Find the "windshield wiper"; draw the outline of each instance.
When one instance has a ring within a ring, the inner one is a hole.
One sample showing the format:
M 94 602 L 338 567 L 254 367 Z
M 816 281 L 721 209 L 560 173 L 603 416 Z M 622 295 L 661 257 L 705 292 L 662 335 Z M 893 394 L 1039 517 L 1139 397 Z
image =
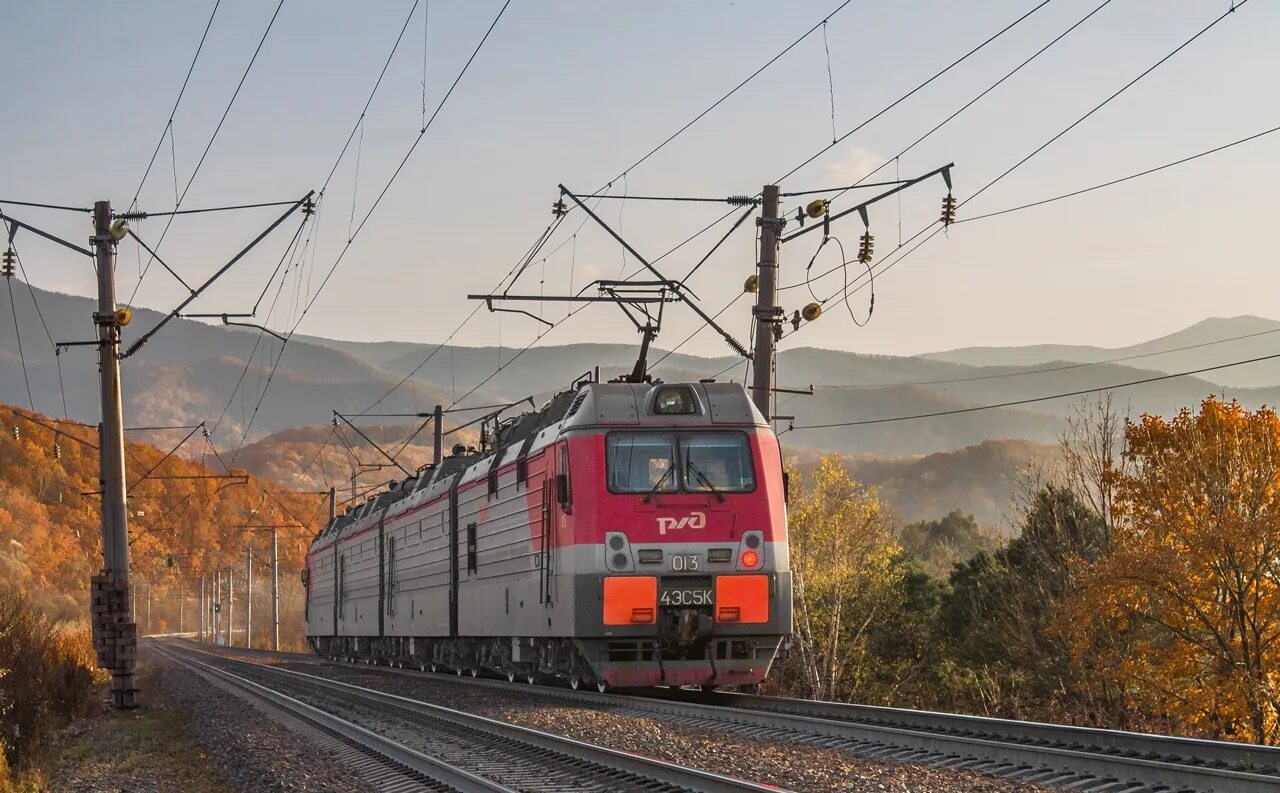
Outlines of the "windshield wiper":
M 665 484 L 667 480 L 673 476 L 675 471 L 674 466 L 667 469 L 667 470 L 646 494 L 642 500 L 642 503 L 649 503 L 661 487 Z
M 708 488 L 721 504 L 727 499 L 710 480 L 707 476 L 696 464 L 689 460 L 686 464 L 688 469 Z

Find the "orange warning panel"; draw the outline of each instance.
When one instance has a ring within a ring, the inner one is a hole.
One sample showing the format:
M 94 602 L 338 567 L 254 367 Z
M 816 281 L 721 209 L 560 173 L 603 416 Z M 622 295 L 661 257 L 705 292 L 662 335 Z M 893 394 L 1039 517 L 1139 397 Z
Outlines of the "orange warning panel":
M 765 575 L 721 575 L 716 578 L 715 589 L 716 619 L 722 623 L 764 623 L 769 621 L 769 577 Z
M 636 576 L 618 576 L 604 578 L 603 603 L 603 624 L 608 625 L 622 625 L 651 624 L 656 623 L 658 582 L 656 577 Z

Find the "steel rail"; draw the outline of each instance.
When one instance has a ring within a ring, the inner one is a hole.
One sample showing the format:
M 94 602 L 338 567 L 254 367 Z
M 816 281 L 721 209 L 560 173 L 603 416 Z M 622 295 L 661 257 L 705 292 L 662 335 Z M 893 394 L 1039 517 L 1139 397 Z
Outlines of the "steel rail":
M 555 687 L 535 687 L 498 680 L 448 676 L 380 666 L 328 661 L 304 654 L 289 654 L 299 660 L 354 669 L 372 669 L 387 674 L 551 698 L 626 711 L 745 732 L 767 739 L 823 744 L 870 755 L 970 770 L 1016 780 L 1085 791 L 1136 793 L 1171 790 L 1273 793 L 1280 788 L 1280 747 L 1276 747 L 926 711 L 721 692 L 651 689 L 635 694 L 601 694 Z
M 219 659 L 236 665 L 252 667 L 261 673 L 289 681 L 314 692 L 334 695 L 361 703 L 394 709 L 436 722 L 442 721 L 466 730 L 479 732 L 504 743 L 527 747 L 555 757 L 558 763 L 568 763 L 588 771 L 597 770 L 610 780 L 610 789 L 617 789 L 619 772 L 634 777 L 633 782 L 648 787 L 653 783 L 683 790 L 705 793 L 782 793 L 783 788 L 759 784 L 632 753 L 603 747 L 552 733 L 512 724 L 441 706 L 302 672 L 215 655 Z M 203 652 L 188 647 L 191 652 Z
M 460 791 L 490 791 L 494 793 L 516 793 L 512 789 L 441 761 L 306 703 L 235 674 L 170 650 L 157 648 L 160 654 L 192 670 L 222 681 L 299 719 L 334 735 L 363 754 L 370 755 L 422 779 Z

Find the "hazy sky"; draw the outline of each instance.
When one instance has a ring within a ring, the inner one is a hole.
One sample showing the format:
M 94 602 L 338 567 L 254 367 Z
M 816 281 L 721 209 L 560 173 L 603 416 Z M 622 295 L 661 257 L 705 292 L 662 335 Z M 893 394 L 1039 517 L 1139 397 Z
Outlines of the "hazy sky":
M 547 224 L 559 181 L 581 192 L 599 188 L 840 4 L 759 2 L 515 2 L 303 322 L 301 332 L 351 339 L 439 341 L 472 309 L 464 295 L 493 288 Z M 1070 201 L 951 229 L 877 281 L 877 309 L 869 327 L 857 328 L 841 304 L 783 346 L 803 344 L 893 354 L 984 344 L 1061 342 L 1121 345 L 1169 332 L 1208 316 L 1280 315 L 1280 268 L 1275 267 L 1279 134 L 1164 173 Z M 86 205 L 101 197 L 128 206 L 168 116 L 213 2 L 1 2 L 0 44 L 7 76 L 0 88 L 0 198 Z M 320 187 L 354 122 L 413 0 L 354 3 L 288 0 L 183 206 L 283 200 Z M 1260 0 L 1250 3 L 961 212 L 977 214 L 1091 185 L 1280 125 L 1278 5 Z M 954 160 L 957 198 L 961 200 L 1131 79 L 1228 7 L 1228 0 L 1118 0 L 900 161 L 904 178 Z M 616 193 L 717 196 L 754 193 L 832 140 L 824 37 L 817 32 L 666 148 L 613 185 Z M 827 26 L 837 129 L 847 131 L 1036 4 L 1030 0 L 853 2 Z M 424 33 L 421 3 L 362 130 L 329 187 L 304 265 L 290 273 L 270 325 L 288 329 L 387 179 L 421 127 Z M 1054 0 L 989 47 L 786 181 L 784 191 L 842 184 L 890 157 L 1102 1 Z M 195 73 L 138 204 L 158 212 L 174 206 L 174 172 L 185 185 L 275 7 L 270 1 L 222 0 Z M 598 228 L 567 221 L 515 290 L 556 293 L 636 267 Z M 275 210 L 178 219 L 160 252 L 189 281 L 200 281 L 273 219 Z M 425 36 L 427 105 L 434 108 L 501 3 L 433 0 Z M 655 256 L 726 211 L 722 205 L 605 201 L 600 212 L 645 254 Z M 754 229 L 745 224 L 690 283 L 710 312 L 732 299 L 755 264 Z M 292 228 L 272 237 L 197 304 L 207 312 L 248 310 L 285 249 Z M 879 255 L 935 218 L 944 187 L 938 180 L 872 211 Z M 87 264 L 25 234 L 18 241 L 32 280 L 41 287 L 90 295 L 94 278 Z M 631 327 L 614 308 L 596 305 L 554 330 L 542 344 L 635 339 Z M 456 336 L 457 343 L 524 346 L 541 328 L 528 318 L 480 313 Z M 166 309 L 184 296 L 184 289 L 157 266 L 141 284 L 137 304 Z M 83 216 L 7 207 L 7 211 L 80 241 L 90 232 Z M 782 281 L 796 283 L 819 242 L 816 233 L 782 249 Z M 683 275 L 724 231 L 716 229 L 662 263 L 668 275 Z M 671 347 L 699 323 L 686 308 L 672 307 L 659 346 Z M 121 244 L 121 300 L 133 292 L 143 257 L 133 244 Z M 745 299 L 723 317 L 744 341 L 750 316 Z M 862 228 L 852 217 L 834 228 L 852 257 Z M 683 349 L 723 355 L 724 343 L 707 332 Z M 155 218 L 134 227 L 154 243 L 164 226 Z M 788 311 L 809 300 L 804 288 L 784 292 Z M 813 288 L 823 298 L 840 286 L 839 273 Z M 854 297 L 854 313 L 865 316 L 866 291 Z M 838 261 L 824 250 L 814 271 Z

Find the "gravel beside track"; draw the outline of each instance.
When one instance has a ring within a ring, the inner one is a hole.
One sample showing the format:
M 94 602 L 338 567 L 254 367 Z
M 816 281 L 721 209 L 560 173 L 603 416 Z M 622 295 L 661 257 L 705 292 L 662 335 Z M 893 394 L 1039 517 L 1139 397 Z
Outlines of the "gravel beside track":
M 321 793 L 364 793 L 370 787 L 349 770 L 336 763 L 322 749 L 296 733 L 297 722 L 291 720 L 283 726 L 245 699 L 213 686 L 200 677 L 148 648 L 144 642 L 141 649 L 149 662 L 161 672 L 153 677 L 159 694 L 190 714 L 190 730 L 230 785 L 242 793 Z
M 381 669 L 331 665 L 299 656 L 274 656 L 222 648 L 217 652 L 254 663 L 269 664 L 419 700 L 666 761 L 794 790 L 818 793 L 881 793 L 885 791 L 948 793 L 955 791 L 994 793 L 1042 791 L 1046 788 L 959 771 L 901 762 L 882 761 L 831 748 L 753 738 L 708 727 L 669 723 L 660 718 L 628 713 L 615 706 L 596 707 L 549 699 L 545 690 L 535 687 L 526 692 L 482 689 L 458 684 L 446 676 L 392 675 Z

